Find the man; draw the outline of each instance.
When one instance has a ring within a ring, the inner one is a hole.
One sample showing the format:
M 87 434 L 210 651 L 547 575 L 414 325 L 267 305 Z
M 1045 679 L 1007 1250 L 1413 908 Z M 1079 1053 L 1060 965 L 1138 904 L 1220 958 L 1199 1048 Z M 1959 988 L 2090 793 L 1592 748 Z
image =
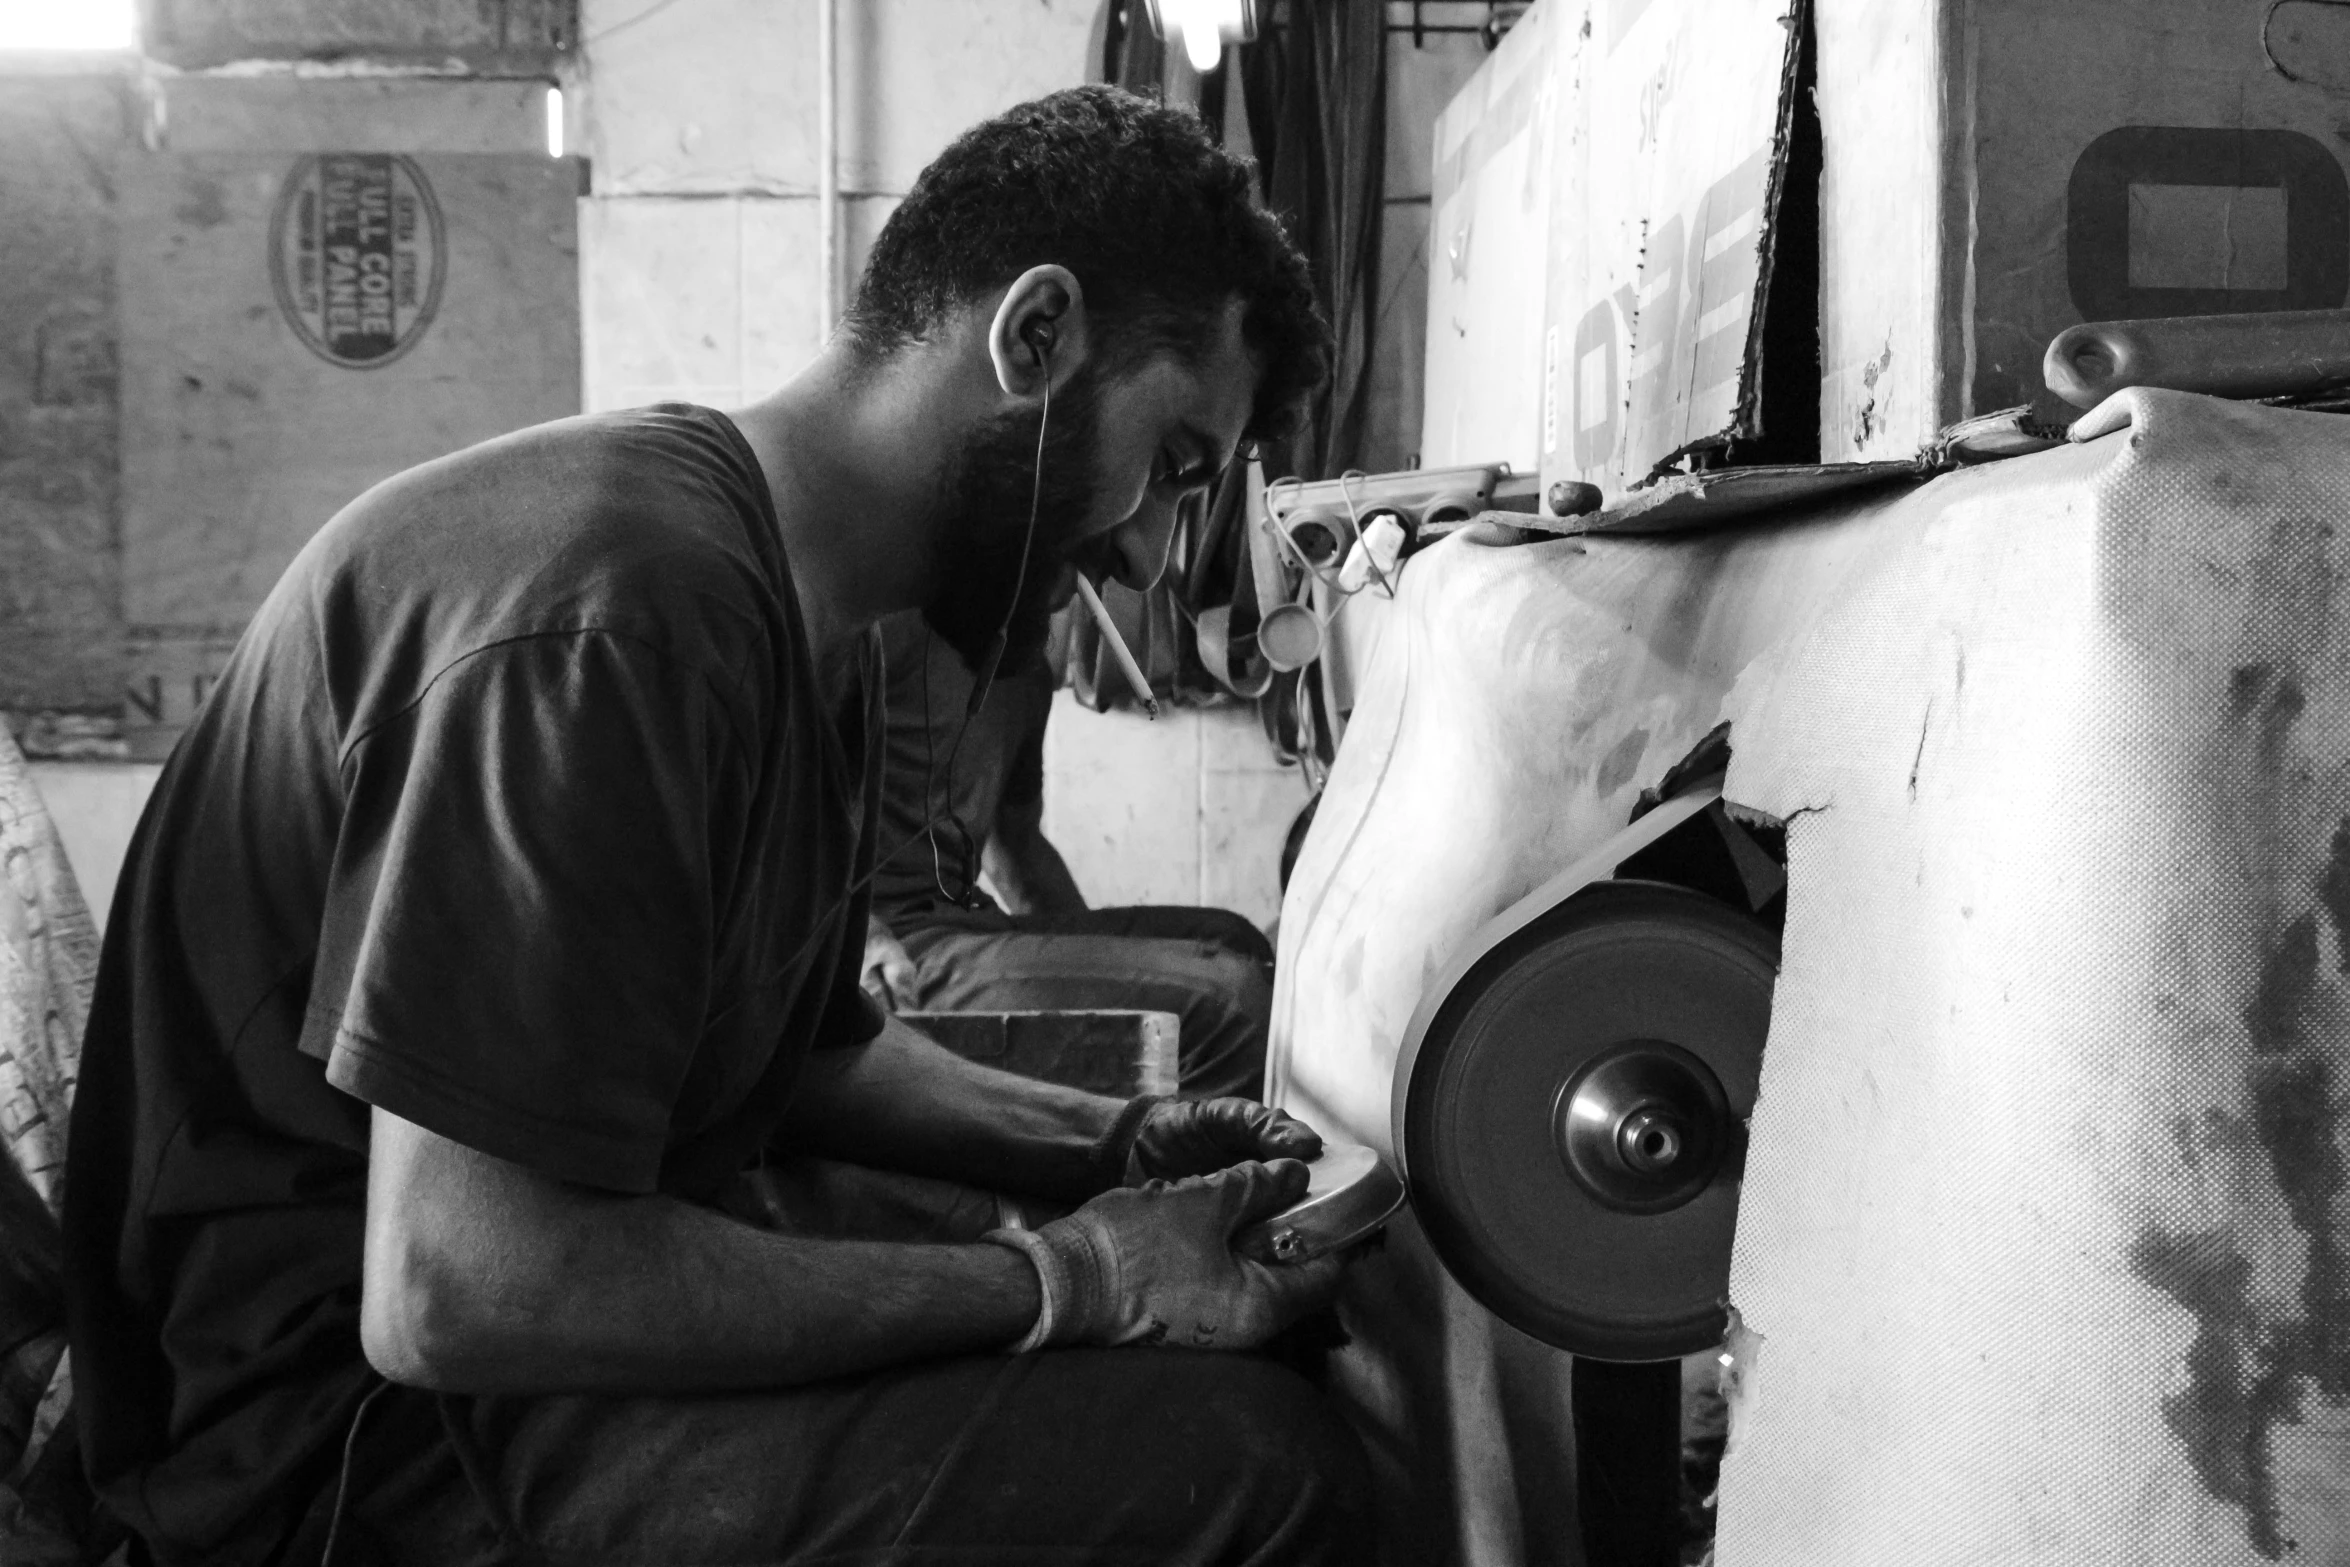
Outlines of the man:
M 325 525 L 272 592 L 156 787 L 117 894 L 68 1151 L 67 1274 L 84 1451 L 98 1493 L 159 1562 L 1341 1561 L 1363 1550 L 1360 1454 L 1310 1388 L 1247 1348 L 1329 1296 L 1334 1267 L 1272 1268 L 1234 1254 L 1234 1229 L 1301 1196 L 1317 1138 L 1259 1105 L 1105 1100 L 973 1068 L 872 1010 L 855 985 L 876 828 L 874 619 L 916 605 L 973 665 L 1026 656 L 1073 568 L 1145 583 L 1160 569 L 1175 506 L 1317 381 L 1325 352 L 1299 258 L 1190 118 L 1102 88 L 1028 104 L 966 134 L 926 172 L 880 237 L 846 329 L 800 378 L 733 418 L 683 405 L 564 421 L 493 441 L 388 480 Z M 914 1243 L 766 1230 L 729 1215 L 746 1168 L 821 1156 L 1078 1206 L 1042 1227 Z
M 1090 909 L 1058 851 L 1043 832 L 1043 741 L 1055 687 L 1049 664 L 1041 658 L 1000 676 L 985 708 L 965 721 L 973 675 L 917 613 L 884 619 L 887 731 L 882 802 L 885 841 L 905 843 L 876 874 L 865 957 L 866 987 L 900 1006 L 937 1010 L 1140 1009 L 1170 1012 L 1179 1019 L 1179 1090 L 1193 1097 L 1260 1096 L 1271 996 L 1273 949 L 1256 927 L 1230 910 L 1174 906 Z M 978 889 L 981 868 L 1009 910 Z

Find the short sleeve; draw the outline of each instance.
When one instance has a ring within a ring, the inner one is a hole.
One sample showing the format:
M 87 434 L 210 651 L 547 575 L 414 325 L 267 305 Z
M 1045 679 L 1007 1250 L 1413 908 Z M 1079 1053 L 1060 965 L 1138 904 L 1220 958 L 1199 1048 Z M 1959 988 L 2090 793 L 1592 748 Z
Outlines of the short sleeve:
M 749 785 L 729 714 L 702 676 L 644 645 L 606 632 L 524 638 L 471 655 L 440 675 L 417 704 L 350 745 L 344 761 L 345 811 L 327 894 L 302 1048 L 325 1059 L 334 1086 L 450 1139 L 561 1178 L 631 1193 L 655 1189 L 673 1108 L 711 1005 L 715 913 L 728 895 L 723 869 L 738 864 Z

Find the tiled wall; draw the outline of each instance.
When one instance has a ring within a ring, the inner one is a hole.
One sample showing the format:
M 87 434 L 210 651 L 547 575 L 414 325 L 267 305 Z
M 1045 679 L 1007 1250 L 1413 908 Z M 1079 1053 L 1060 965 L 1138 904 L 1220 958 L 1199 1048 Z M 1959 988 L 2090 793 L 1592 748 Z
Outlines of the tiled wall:
M 598 410 L 672 397 L 729 407 L 765 394 L 813 355 L 822 333 L 818 256 L 817 9 L 814 0 L 586 0 L 583 10 L 584 68 L 574 94 L 574 129 L 592 167 L 593 193 L 581 206 L 585 405 Z M 1097 0 L 838 0 L 838 164 L 846 277 L 852 279 L 880 225 L 924 165 L 961 129 L 1010 105 L 1084 79 Z
M 1134 713 L 1091 714 L 1064 691 L 1047 732 L 1045 827 L 1091 903 L 1199 903 L 1231 908 L 1268 927 L 1279 910 L 1278 861 L 1284 834 L 1307 797 L 1300 772 L 1279 764 L 1249 709 L 1170 710 L 1156 723 Z

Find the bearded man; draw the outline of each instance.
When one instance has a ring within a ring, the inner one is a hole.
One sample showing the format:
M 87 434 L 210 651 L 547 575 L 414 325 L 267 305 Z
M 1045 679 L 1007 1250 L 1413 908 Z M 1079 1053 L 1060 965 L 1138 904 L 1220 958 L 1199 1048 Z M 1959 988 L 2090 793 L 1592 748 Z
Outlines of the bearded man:
M 1058 848 L 1044 832 L 1045 742 L 1058 679 L 1044 657 L 1001 669 L 982 711 L 968 713 L 974 676 L 917 611 L 881 621 L 887 677 L 881 806 L 885 841 L 906 844 L 875 873 L 863 961 L 863 986 L 887 1006 L 928 1011 L 1153 1010 L 1178 1019 L 1176 1089 L 1187 1097 L 1262 1096 L 1275 951 L 1248 919 L 1229 909 L 1176 905 L 1090 907 Z
M 386 480 L 326 524 L 277 585 L 155 788 L 116 899 L 73 1119 L 66 1209 L 70 1312 L 85 1458 L 102 1501 L 156 1562 L 1339 1562 L 1367 1557 L 1360 1451 L 1311 1387 L 1248 1349 L 1330 1296 L 1336 1263 L 1271 1268 L 1234 1253 L 1234 1230 L 1302 1196 L 1312 1131 L 1248 1102 L 1110 1101 L 973 1067 L 882 1016 L 858 991 L 866 883 L 877 855 L 878 616 L 917 606 L 978 675 L 1030 656 L 1075 569 L 1141 586 L 1161 570 L 1176 507 L 1316 385 L 1327 353 L 1301 259 L 1194 118 L 1106 89 L 1076 89 L 971 130 L 927 170 L 881 235 L 844 330 L 792 384 L 733 416 L 683 404 L 568 420 L 510 435 Z M 1061 1219 L 915 1242 L 750 1223 L 746 1171 L 816 1156 L 1060 1204 Z

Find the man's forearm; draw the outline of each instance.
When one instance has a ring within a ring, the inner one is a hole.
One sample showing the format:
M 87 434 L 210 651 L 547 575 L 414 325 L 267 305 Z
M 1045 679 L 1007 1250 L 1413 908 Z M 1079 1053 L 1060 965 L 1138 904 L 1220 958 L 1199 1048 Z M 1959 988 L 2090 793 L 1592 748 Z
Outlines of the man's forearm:
M 1066 914 L 1086 911 L 1088 904 L 1059 852 L 1036 823 L 1001 821 L 983 851 L 983 868 L 1013 914 Z
M 1103 1163 L 1104 1139 L 1112 1130 L 1125 1102 L 994 1070 L 965 1060 L 892 1018 L 874 1042 L 857 1050 L 823 1052 L 810 1057 L 780 1135 L 797 1151 L 1030 1195 L 1078 1202 L 1117 1182 L 1118 1172 Z
M 1020 1254 L 993 1245 L 925 1246 L 822 1240 L 775 1234 L 667 1196 L 619 1196 L 565 1184 L 375 1112 L 362 1333 L 371 1361 L 394 1379 L 456 1392 L 688 1392 L 797 1384 L 935 1355 L 999 1350 L 1025 1335 L 1040 1309 L 1035 1270 Z

